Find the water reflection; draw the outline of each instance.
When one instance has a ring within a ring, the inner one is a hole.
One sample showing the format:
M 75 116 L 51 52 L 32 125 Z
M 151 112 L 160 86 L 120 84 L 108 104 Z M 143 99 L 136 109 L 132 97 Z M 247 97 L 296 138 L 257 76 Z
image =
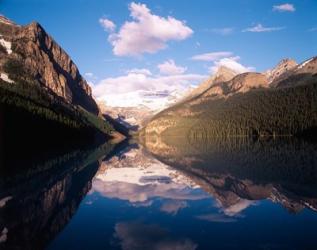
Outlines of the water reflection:
M 133 145 L 122 150 L 116 155 L 102 163 L 92 182 L 92 187 L 74 218 L 49 247 L 51 249 L 87 248 L 100 249 L 233 249 L 313 249 L 317 242 L 315 235 L 317 224 L 317 215 L 315 211 L 317 207 L 316 146 L 305 142 L 289 140 L 250 141 L 238 139 L 223 141 L 187 141 L 186 139 L 164 138 L 149 139 L 140 146 Z M 79 225 L 89 225 L 88 228 Z M 76 232 L 77 237 L 72 236 Z
M 53 164 L 30 173 L 8 178 L 0 184 L 0 246 L 28 249 L 101 249 L 300 249 L 314 249 L 317 244 L 315 234 L 317 227 L 317 148 L 315 144 L 291 139 L 251 141 L 239 138 L 224 140 L 205 141 L 182 138 L 148 138 L 139 145 L 135 143 L 118 145 L 114 148 L 107 146 L 103 149 L 84 154 L 80 153 L 68 158 L 57 167 Z
M 154 198 L 171 199 L 175 203 L 176 201 L 195 200 L 202 199 L 208 196 L 204 193 L 200 193 L 194 192 L 200 188 L 188 177 L 181 174 L 176 170 L 167 166 L 147 155 L 141 149 L 135 148 L 137 149 L 132 149 L 123 156 L 119 157 L 115 156 L 107 162 L 103 162 L 99 170 L 94 179 L 92 187 L 92 191 L 96 191 L 104 197 L 113 198 L 129 201 L 131 204 L 141 206 L 141 205 L 146 206 L 152 203 Z M 171 205 L 165 205 L 165 210 L 171 209 Z
M 24 167 L 22 172 L 2 171 L 9 173 L 5 176 L 3 173 L 0 183 L 0 225 L 0 248 L 9 249 L 43 249 L 48 243 L 52 239 L 60 232 L 72 217 L 76 211 L 81 201 L 91 188 L 91 181 L 98 169 L 101 158 L 106 154 L 110 152 L 112 145 L 104 145 L 96 149 L 82 151 L 78 150 L 48 161 L 29 169 Z
M 239 138 L 204 140 L 190 140 L 186 138 L 150 138 L 143 143 L 153 156 L 168 165 L 180 170 L 191 177 L 193 181 L 216 199 L 227 215 L 252 203 L 257 200 L 269 199 L 282 205 L 291 212 L 299 212 L 305 207 L 317 211 L 317 146 L 304 141 L 299 141 L 291 138 L 250 141 L 245 138 Z
M 129 249 L 133 250 L 144 249 L 172 249 L 193 250 L 197 248 L 197 244 L 196 244 L 187 238 L 172 237 L 171 232 L 167 229 L 163 228 L 156 224 L 146 224 L 138 222 L 120 222 L 115 225 L 115 230 L 114 237 L 119 240 L 119 246 L 123 249 Z

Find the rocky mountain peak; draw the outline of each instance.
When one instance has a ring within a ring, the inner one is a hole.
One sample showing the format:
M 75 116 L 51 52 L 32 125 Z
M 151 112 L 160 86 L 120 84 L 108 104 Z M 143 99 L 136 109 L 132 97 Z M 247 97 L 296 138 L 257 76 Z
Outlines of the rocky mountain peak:
M 271 70 L 266 71 L 265 74 L 268 79 L 269 83 L 271 83 L 282 76 L 283 75 L 291 70 L 292 70 L 298 65 L 296 61 L 292 59 L 287 58 L 282 60 L 277 64 L 278 65 Z
M 216 72 L 213 77 L 215 83 L 220 82 L 228 81 L 234 78 L 238 73 L 232 69 L 224 66 L 220 66 Z
M 280 66 L 286 66 L 292 64 L 290 65 L 295 65 L 297 64 L 296 61 L 290 58 L 286 58 L 282 59 L 278 64 L 277 67 Z
M 32 36 L 34 39 L 38 38 L 42 36 L 48 36 L 48 35 L 45 31 L 43 27 L 37 22 L 33 22 L 23 27 L 23 31 L 24 35 L 28 35 L 31 39 Z
M 297 66 L 296 71 L 298 73 L 307 73 L 316 74 L 317 72 L 317 57 L 313 57 L 305 61 Z
M 244 93 L 252 89 L 259 88 L 264 88 L 268 87 L 268 82 L 265 75 L 260 73 L 250 72 L 248 73 L 244 73 L 239 75 L 235 77 L 230 81 L 227 84 L 229 91 L 229 93 L 241 92 Z
M 208 90 L 212 88 L 214 90 L 219 88 L 215 87 L 216 85 L 229 81 L 235 77 L 238 73 L 234 71 L 234 70 L 224 66 L 220 66 L 214 74 L 209 78 L 203 82 L 196 88 L 191 91 L 188 95 L 186 95 L 184 99 L 187 100 L 194 97 L 202 94 Z
M 281 70 L 284 69 L 286 71 L 291 69 L 297 66 L 297 62 L 295 60 L 288 58 L 284 58 L 286 59 L 282 59 L 277 65 L 274 69 L 274 70 L 281 69 Z
M 39 23 L 33 22 L 25 26 L 12 26 L 12 22 L 5 17 L 1 17 L 0 22 L 0 35 L 2 35 L 5 42 L 10 44 L 10 49 L 12 46 L 12 53 L 6 55 L 0 59 L 0 72 L 3 72 L 3 65 L 8 61 L 12 60 L 20 62 L 20 63 L 28 74 L 28 78 L 33 79 L 59 96 L 63 97 L 66 101 L 75 105 L 79 105 L 88 111 L 96 114 L 100 113 L 98 107 L 91 94 L 91 89 L 87 82 L 81 75 L 77 67 L 70 57 L 45 30 Z
M 17 25 L 15 23 L 6 17 L 2 15 L 0 15 L 0 23 L 8 25 Z
M 298 85 L 306 81 L 299 81 L 298 78 L 299 77 L 303 79 L 306 77 L 317 74 L 317 57 L 313 57 L 299 64 L 295 64 L 295 61 L 291 60 L 284 63 L 284 68 L 286 68 L 289 70 L 284 70 L 284 73 L 282 73 L 277 76 L 271 80 L 270 85 L 272 87 L 282 87 Z M 283 68 L 283 64 L 279 67 Z

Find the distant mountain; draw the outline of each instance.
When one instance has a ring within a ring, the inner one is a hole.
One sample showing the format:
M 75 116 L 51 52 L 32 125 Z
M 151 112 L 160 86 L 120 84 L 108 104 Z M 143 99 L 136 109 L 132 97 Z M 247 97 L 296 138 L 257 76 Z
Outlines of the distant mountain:
M 206 98 L 221 98 L 230 96 L 237 93 L 244 93 L 249 91 L 252 89 L 260 88 L 264 88 L 268 87 L 268 83 L 266 78 L 263 74 L 250 72 L 251 73 L 245 73 L 238 75 L 230 80 L 226 81 L 222 81 L 213 85 L 208 89 L 203 92 L 200 96 L 201 97 L 205 99 Z
M 268 82 L 271 83 L 275 81 L 279 78 L 283 76 L 285 74 L 287 74 L 298 65 L 295 60 L 289 59 L 284 59 L 280 62 L 279 62 L 277 66 L 271 70 L 269 70 L 264 73 L 268 79 Z
M 98 140 L 109 138 L 114 130 L 112 126 L 99 117 L 99 109 L 91 94 L 91 89 L 84 78 L 80 74 L 77 67 L 68 55 L 38 23 L 34 22 L 25 26 L 19 25 L 0 15 L 0 101 L 1 131 L 3 135 L 0 144 L 6 150 L 13 149 L 17 151 L 20 147 L 23 152 L 38 145 L 38 150 L 44 150 L 45 146 L 59 149 L 71 144 L 77 145 L 81 143 L 94 142 Z M 32 147 L 25 146 L 32 141 Z
M 98 105 L 103 115 L 109 116 L 113 119 L 129 129 L 134 132 L 143 127 L 154 115 L 162 110 L 164 106 L 160 105 L 156 108 L 152 109 L 145 105 L 141 105 L 134 107 L 113 107 L 105 105 L 103 102 L 98 102 Z M 217 88 L 218 84 L 231 79 L 238 74 L 238 73 L 231 69 L 223 66 L 221 66 L 214 75 L 209 78 L 196 88 L 191 90 L 186 93 L 175 93 L 171 94 L 165 93 L 160 93 L 166 95 L 167 95 L 169 105 L 173 105 L 184 102 L 193 98 L 203 93 L 212 87 Z
M 215 83 L 202 83 L 191 97 L 155 115 L 142 131 L 140 135 L 204 136 L 202 137 L 247 135 L 252 136 L 277 135 L 291 135 L 316 132 L 317 124 L 317 58 L 315 57 L 297 65 L 293 60 L 284 60 L 274 69 L 265 73 L 245 73 L 237 75 L 230 80 L 226 80 Z
M 304 84 L 306 79 L 309 79 L 312 75 L 316 77 L 317 71 L 317 57 L 313 57 L 294 67 L 293 67 L 288 71 L 287 71 L 279 77 L 273 82 L 271 84 L 275 87 L 280 87 L 293 86 L 297 85 Z
M 116 107 L 108 106 L 101 102 L 98 102 L 98 105 L 102 114 L 105 116 L 109 116 L 117 122 L 133 132 L 137 131 L 140 128 L 155 114 L 155 111 L 143 105 L 141 105 L 134 107 Z
M 215 74 L 214 74 L 208 79 L 202 83 L 196 88 L 192 90 L 186 95 L 185 96 L 184 100 L 188 100 L 202 94 L 211 88 L 215 90 L 213 91 L 217 91 L 217 89 L 218 85 L 224 82 L 226 82 L 230 80 L 239 74 L 233 70 L 229 68 L 224 66 L 220 66 L 216 72 Z

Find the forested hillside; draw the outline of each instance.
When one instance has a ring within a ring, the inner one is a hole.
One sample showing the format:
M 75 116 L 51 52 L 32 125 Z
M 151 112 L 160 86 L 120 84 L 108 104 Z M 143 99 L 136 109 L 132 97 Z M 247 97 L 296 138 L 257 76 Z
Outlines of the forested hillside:
M 310 136 L 316 135 L 317 123 L 317 74 L 300 74 L 286 79 L 279 83 L 280 87 L 252 89 L 245 93 L 238 93 L 221 98 L 206 98 L 202 94 L 189 101 L 177 105 L 169 108 L 156 115 L 148 125 L 141 131 L 141 135 L 162 135 L 175 136 L 208 137 L 243 136 L 284 136 L 309 134 Z
M 60 97 L 37 86 L 36 83 L 19 83 L 11 84 L 0 80 L 0 118 L 1 122 L 0 133 L 0 141 L 2 160 L 5 164 L 7 158 L 17 157 L 14 155 L 18 152 L 20 160 L 27 156 L 29 157 L 35 152 L 34 158 L 42 157 L 44 152 L 62 151 L 75 146 L 79 147 L 83 145 L 90 144 L 100 143 L 110 137 L 113 130 L 112 126 L 100 118 L 88 112 L 80 107 L 74 106 L 66 102 Z
M 0 21 L 0 112 L 0 163 L 5 165 L 9 158 L 24 160 L 23 157 L 45 158 L 45 154 L 52 154 L 56 151 L 62 152 L 71 148 L 102 143 L 107 139 L 111 138 L 114 128 L 99 115 L 99 110 L 91 94 L 91 90 L 85 79 L 81 76 L 76 66 L 66 53 L 45 31 L 39 24 L 35 23 L 24 26 L 17 25 L 1 16 Z

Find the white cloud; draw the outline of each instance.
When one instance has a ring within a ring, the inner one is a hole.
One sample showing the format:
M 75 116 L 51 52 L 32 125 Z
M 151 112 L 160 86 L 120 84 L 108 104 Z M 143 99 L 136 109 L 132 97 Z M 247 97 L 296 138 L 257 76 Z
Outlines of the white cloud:
M 224 27 L 226 28 L 216 28 L 209 30 L 212 32 L 216 34 L 224 35 L 228 35 L 233 33 L 234 29 L 229 27 Z
M 258 24 L 254 26 L 249 28 L 244 29 L 243 32 L 257 32 L 255 33 L 264 32 L 269 32 L 282 30 L 285 28 L 283 27 L 265 27 L 261 24 Z
M 196 55 L 191 58 L 192 60 L 201 61 L 213 61 L 221 59 L 221 58 L 233 56 L 233 53 L 231 52 L 225 51 L 222 51 L 218 52 L 214 52 L 202 54 Z
M 94 75 L 94 74 L 90 72 L 86 72 L 88 73 L 85 73 L 85 76 L 89 77 L 93 77 Z
M 100 101 L 104 101 L 108 106 L 121 107 L 135 107 L 140 105 L 144 105 L 152 109 L 157 110 L 164 108 L 169 104 L 170 104 L 185 93 L 185 92 L 191 85 L 196 84 L 207 78 L 209 76 L 196 74 L 171 75 L 167 76 L 150 76 L 147 71 L 143 69 L 143 72 L 134 70 L 129 71 L 126 75 L 115 77 L 107 78 L 101 81 L 93 87 L 93 95 Z
M 219 68 L 219 67 L 224 66 L 233 70 L 238 73 L 250 72 L 255 71 L 255 68 L 250 66 L 245 66 L 239 63 L 240 57 L 238 56 L 234 56 L 236 57 L 221 58 L 221 59 L 214 62 L 214 65 L 209 68 L 209 69 L 211 73 L 215 73 Z
M 104 29 L 109 32 L 113 32 L 115 30 L 116 26 L 112 21 L 106 18 L 101 18 L 100 17 L 99 22 Z
M 209 68 L 209 72 L 212 74 L 216 73 L 219 68 L 219 67 L 224 66 L 233 70 L 238 73 L 241 73 L 253 71 L 256 69 L 254 67 L 246 66 L 243 65 L 239 63 L 240 58 L 239 56 L 235 56 L 233 52 L 225 51 L 221 51 L 219 52 L 214 52 L 196 55 L 191 58 L 192 60 L 213 62 L 213 65 Z
M 174 61 L 175 60 L 168 60 L 163 63 L 158 65 L 157 67 L 159 68 L 161 74 L 168 75 L 177 75 L 182 74 L 188 69 L 185 67 L 177 66 Z
M 140 55 L 144 53 L 154 53 L 162 49 L 166 48 L 168 40 L 184 40 L 193 34 L 193 31 L 185 23 L 170 16 L 166 18 L 152 14 L 150 9 L 146 5 L 132 2 L 129 6 L 130 11 L 130 15 L 134 21 L 128 21 L 123 24 L 118 33 L 111 34 L 108 39 L 113 47 L 113 53 L 118 56 L 133 56 Z
M 295 8 L 293 4 L 285 3 L 286 4 L 277 5 L 273 6 L 273 11 L 286 12 L 295 12 L 296 9 Z
M 249 206 L 254 205 L 257 203 L 254 201 L 242 199 L 240 201 L 233 205 L 224 209 L 224 213 L 228 216 L 235 216 L 239 215 L 242 211 L 249 207 Z
M 148 76 L 152 75 L 151 71 L 147 69 L 144 68 L 140 69 L 135 68 L 133 69 L 127 70 L 126 73 L 129 74 L 139 74 Z

